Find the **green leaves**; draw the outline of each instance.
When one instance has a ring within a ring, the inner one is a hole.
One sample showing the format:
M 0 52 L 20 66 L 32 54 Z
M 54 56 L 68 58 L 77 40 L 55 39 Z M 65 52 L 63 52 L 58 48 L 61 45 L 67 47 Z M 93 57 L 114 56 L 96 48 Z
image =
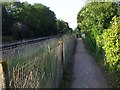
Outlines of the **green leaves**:
M 60 20 L 58 19 L 56 23 L 57 29 L 57 33 L 60 34 L 66 34 L 72 31 L 69 26 L 68 23 L 62 20 Z
M 31 33 L 30 38 L 35 38 L 40 37 L 53 35 L 57 34 L 56 21 L 56 17 L 54 12 L 49 9 L 50 8 L 41 4 L 36 4 L 32 5 L 27 3 L 27 2 L 22 3 L 18 2 L 9 3 L 5 2 L 7 3 L 3 3 L 3 6 L 5 6 L 3 14 L 3 18 L 4 16 L 6 20 L 5 24 L 6 23 L 9 25 L 10 24 L 9 28 L 10 29 L 15 22 L 19 22 L 23 24 L 24 25 L 26 25 L 29 29 L 29 33 Z M 7 20 L 7 18 L 12 18 L 10 19 L 14 21 L 11 23 L 11 25 Z M 8 29 L 7 29 L 3 30 L 5 31 L 5 35 L 8 30 Z M 4 24 L 4 27 L 3 28 L 7 27 Z M 6 14 L 5 12 L 9 12 L 8 11 L 10 12 Z
M 85 43 L 93 54 L 100 60 L 102 60 L 99 62 L 103 62 L 107 67 L 109 72 L 113 75 L 115 79 L 120 82 L 120 78 L 117 77 L 120 77 L 120 5 L 116 3 L 108 2 L 92 2 L 90 3 L 89 3 L 84 7 L 82 9 L 78 14 L 77 17 L 78 27 L 82 29 L 81 31 L 84 33 L 85 33 Z M 106 54 L 105 55 L 105 56 L 102 55 Z M 104 57 L 104 61 L 103 59 Z
M 120 23 L 117 17 L 115 15 L 112 20 L 113 20 L 111 28 L 106 30 L 103 34 L 104 44 L 103 48 L 104 48 L 106 55 L 106 61 L 111 63 L 108 64 L 112 65 L 110 64 L 115 65 L 119 62 L 120 58 L 119 53 L 120 55 L 120 33 L 118 32 L 119 30 L 118 26 L 119 28 L 120 24 Z

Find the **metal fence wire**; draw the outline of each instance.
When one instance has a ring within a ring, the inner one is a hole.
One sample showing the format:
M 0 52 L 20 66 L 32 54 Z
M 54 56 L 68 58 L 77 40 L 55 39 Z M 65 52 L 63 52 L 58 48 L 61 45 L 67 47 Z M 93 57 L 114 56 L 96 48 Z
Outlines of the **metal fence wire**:
M 63 73 L 63 66 L 66 65 L 67 62 L 69 62 L 69 56 L 71 56 L 75 42 L 76 35 L 66 35 L 59 38 L 54 38 L 40 42 L 27 45 L 24 45 L 16 48 L 3 51 L 3 59 L 7 64 L 7 75 L 4 77 L 8 79 L 5 82 L 6 88 L 45 88 L 58 88 L 59 86 L 59 82 L 62 77 Z M 3 83 L 1 79 L 0 83 L 2 83 L 1 86 Z M 2 85 L 0 88 L 2 87 L 3 89 Z

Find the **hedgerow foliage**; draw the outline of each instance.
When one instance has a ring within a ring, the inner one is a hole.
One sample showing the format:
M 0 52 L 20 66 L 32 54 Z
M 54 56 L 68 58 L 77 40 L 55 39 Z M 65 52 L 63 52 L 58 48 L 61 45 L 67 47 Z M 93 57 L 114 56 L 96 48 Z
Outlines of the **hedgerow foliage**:
M 104 64 L 107 68 L 109 73 L 111 73 L 116 80 L 120 83 L 120 19 L 119 21 L 120 14 L 119 12 L 120 8 L 120 4 L 116 2 L 117 3 L 107 2 L 93 2 L 89 3 L 84 7 L 80 11 L 77 16 L 77 19 L 78 27 L 81 28 L 81 32 L 85 34 L 85 36 L 84 41 L 89 50 L 96 56 L 98 60 Z
M 105 30 L 105 31 L 102 36 L 103 36 L 104 44 L 103 48 L 105 52 L 105 58 L 106 56 L 105 60 L 105 64 L 108 65 L 109 69 L 110 72 L 114 74 L 114 72 L 119 80 L 120 80 L 120 22 L 119 17 L 118 19 L 115 15 L 112 20 L 113 20 L 112 25 L 109 29 Z

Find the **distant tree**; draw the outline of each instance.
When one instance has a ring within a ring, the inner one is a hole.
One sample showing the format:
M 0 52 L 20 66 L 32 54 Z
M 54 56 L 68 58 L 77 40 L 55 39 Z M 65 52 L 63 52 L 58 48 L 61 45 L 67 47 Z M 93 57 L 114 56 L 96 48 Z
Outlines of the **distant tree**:
M 72 30 L 69 26 L 68 23 L 62 20 L 60 20 L 58 19 L 56 23 L 57 27 L 57 33 L 61 34 L 65 34 L 71 32 L 72 32 Z
M 71 32 L 72 32 L 72 30 L 69 26 L 67 22 L 60 20 L 56 20 L 56 16 L 54 12 L 49 9 L 50 8 L 46 6 L 41 4 L 35 4 L 33 5 L 29 4 L 26 2 L 20 3 L 22 2 L 9 2 L 11 3 L 6 2 L 1 4 L 3 5 L 2 9 L 4 11 L 2 12 L 3 18 L 3 35 L 9 35 L 14 37 L 14 39 L 31 38 L 36 38 L 40 37 L 53 35 L 60 34 L 65 34 Z M 22 26 L 19 29 L 19 24 Z M 21 22 L 19 23 L 17 22 Z

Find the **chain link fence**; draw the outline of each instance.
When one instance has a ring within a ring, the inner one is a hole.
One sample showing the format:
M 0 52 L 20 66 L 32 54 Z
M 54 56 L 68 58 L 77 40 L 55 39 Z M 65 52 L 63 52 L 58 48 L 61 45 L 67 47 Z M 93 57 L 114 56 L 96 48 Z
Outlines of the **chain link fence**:
M 5 80 L 5 84 L 4 86 L 8 88 L 58 88 L 59 86 L 59 82 L 62 77 L 63 73 L 63 68 L 69 60 L 69 58 L 74 50 L 72 48 L 74 47 L 76 36 L 74 35 L 65 35 L 63 36 L 50 39 L 36 43 L 21 46 L 16 48 L 3 51 L 3 62 L 7 62 L 5 63 L 8 65 L 2 66 L 6 68 L 4 72 L 6 72 L 4 76 L 8 79 Z M 1 84 L 1 80 L 0 82 Z

